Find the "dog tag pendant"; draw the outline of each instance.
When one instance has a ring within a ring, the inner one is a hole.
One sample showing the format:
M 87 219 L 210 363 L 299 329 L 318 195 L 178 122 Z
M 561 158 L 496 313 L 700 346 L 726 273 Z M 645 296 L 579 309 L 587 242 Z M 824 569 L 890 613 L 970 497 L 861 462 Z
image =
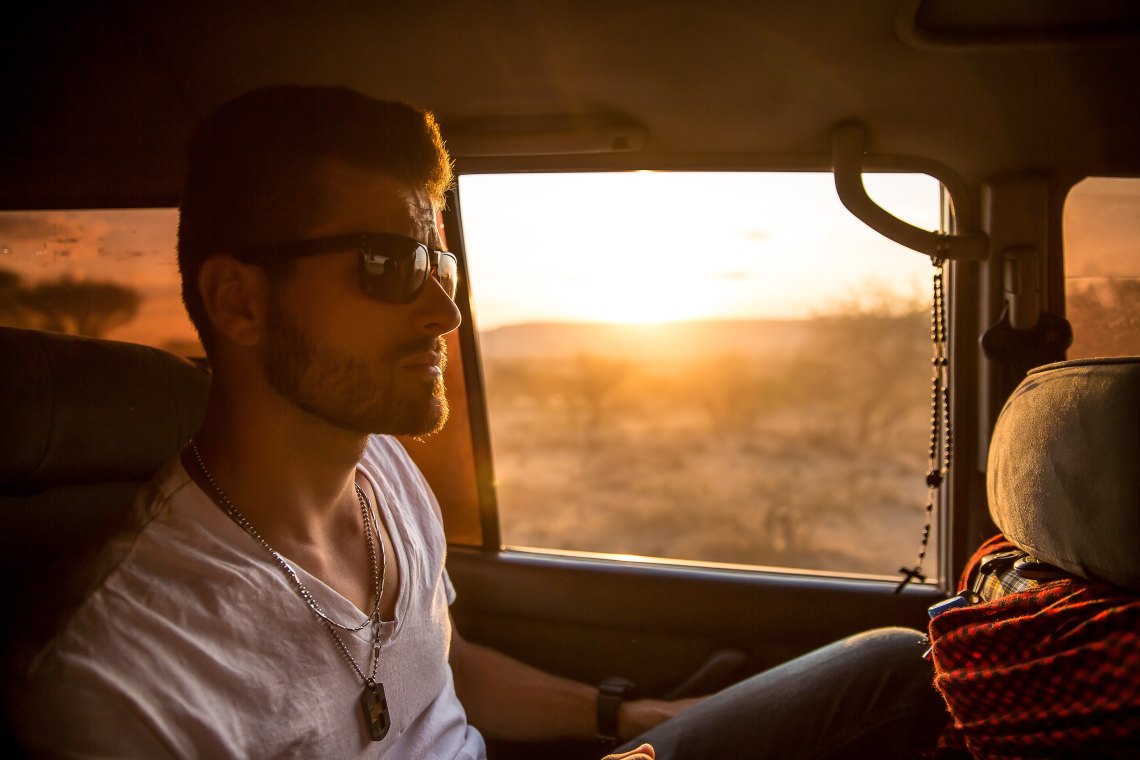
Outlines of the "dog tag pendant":
M 388 707 L 385 696 L 384 688 L 382 683 L 366 684 L 361 699 L 361 704 L 367 728 L 373 741 L 381 741 L 388 733 L 391 723 Z

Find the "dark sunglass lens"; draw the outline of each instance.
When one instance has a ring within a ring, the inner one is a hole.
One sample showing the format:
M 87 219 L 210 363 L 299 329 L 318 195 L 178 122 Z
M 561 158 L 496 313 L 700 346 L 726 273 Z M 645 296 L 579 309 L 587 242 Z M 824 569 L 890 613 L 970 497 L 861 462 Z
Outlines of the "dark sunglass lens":
M 398 236 L 377 236 L 371 238 L 362 253 L 362 290 L 370 297 L 390 303 L 407 304 L 417 299 L 433 272 L 433 259 L 437 260 L 434 275 L 448 296 L 454 300 L 457 283 L 457 261 L 453 254 L 446 252 L 429 252 L 427 246 L 411 239 Z
M 382 278 L 388 270 L 391 263 L 390 257 L 370 251 L 363 252 L 363 269 L 365 274 L 371 278 Z
M 430 266 L 428 250 L 422 245 L 417 245 L 413 255 L 408 263 L 406 278 L 404 285 L 404 302 L 411 302 L 419 293 L 427 280 Z
M 426 279 L 429 268 L 429 256 L 427 248 L 422 245 L 418 245 L 415 250 L 412 260 L 412 265 L 411 270 L 415 284 L 422 284 Z
M 371 298 L 383 301 L 391 301 L 398 292 L 400 278 L 398 261 L 393 258 L 378 251 L 373 247 L 368 247 L 361 251 L 361 287 L 364 293 Z
M 437 274 L 438 281 L 443 289 L 453 301 L 455 297 L 457 288 L 457 262 L 456 258 L 453 254 L 446 252 L 441 252 L 438 265 Z

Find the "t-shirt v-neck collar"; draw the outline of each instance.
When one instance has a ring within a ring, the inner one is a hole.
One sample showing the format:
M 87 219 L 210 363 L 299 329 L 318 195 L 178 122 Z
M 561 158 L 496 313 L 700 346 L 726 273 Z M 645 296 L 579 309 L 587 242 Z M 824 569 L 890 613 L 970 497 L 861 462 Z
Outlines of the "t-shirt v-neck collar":
M 298 604 L 308 609 L 308 604 L 269 553 L 224 511 L 189 474 L 179 459 L 178 464 L 179 476 L 196 491 L 199 498 L 192 500 L 202 507 L 199 518 L 207 529 L 252 561 L 272 566 L 272 570 L 291 591 Z M 365 469 L 358 466 L 356 470 L 368 480 L 376 497 L 376 502 L 373 506 L 378 519 L 390 538 L 399 572 L 392 620 L 381 621 L 380 644 L 387 644 L 398 634 L 406 607 L 407 595 L 405 588 L 408 571 L 408 562 L 403 542 L 397 534 L 397 523 L 392 513 L 389 495 Z M 368 615 L 339 592 L 314 575 L 288 556 L 279 552 L 327 615 L 338 622 L 356 625 Z M 340 631 L 365 641 L 372 641 L 372 626 L 366 626 L 359 631 L 354 632 Z

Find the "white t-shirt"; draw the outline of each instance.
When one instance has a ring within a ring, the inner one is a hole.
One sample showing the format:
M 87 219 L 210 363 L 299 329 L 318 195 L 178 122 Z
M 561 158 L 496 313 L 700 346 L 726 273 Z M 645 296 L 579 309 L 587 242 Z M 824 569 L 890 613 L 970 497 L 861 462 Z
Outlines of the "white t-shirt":
M 392 538 L 401 572 L 394 621 L 385 623 L 376 680 L 384 684 L 392 725 L 383 742 L 369 740 L 359 704 L 363 685 L 327 632 L 268 553 L 218 508 L 190 478 L 177 458 L 166 465 L 135 503 L 148 520 L 142 530 L 123 538 L 122 560 L 71 618 L 63 632 L 39 655 L 32 670 L 30 688 L 17 717 L 17 731 L 32 752 L 71 757 L 126 757 L 483 758 L 484 740 L 468 723 L 454 690 L 448 659 L 451 631 L 448 607 L 455 595 L 444 568 L 446 547 L 439 508 L 430 488 L 398 442 L 386 436 L 373 436 L 360 466 L 378 496 L 378 511 Z M 332 619 L 354 623 L 364 618 L 351 602 L 295 564 L 300 579 Z M 340 634 L 358 664 L 367 672 L 371 662 L 370 630 Z

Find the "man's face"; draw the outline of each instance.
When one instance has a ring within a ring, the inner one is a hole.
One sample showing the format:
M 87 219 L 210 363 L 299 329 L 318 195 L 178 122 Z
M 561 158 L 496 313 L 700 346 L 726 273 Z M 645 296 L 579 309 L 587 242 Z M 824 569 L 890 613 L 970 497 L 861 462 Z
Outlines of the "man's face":
M 269 384 L 296 406 L 340 428 L 356 432 L 414 435 L 433 433 L 443 426 L 448 413 L 442 374 L 447 356 L 442 336 L 459 326 L 459 311 L 434 280 L 430 280 L 413 304 L 383 304 L 364 295 L 359 284 L 357 253 L 349 251 L 297 258 L 294 271 L 272 289 L 267 317 L 268 335 L 263 361 Z M 434 207 L 425 195 L 388 176 L 331 160 L 321 173 L 327 214 L 305 237 L 314 238 L 356 232 L 388 232 L 415 238 L 433 248 L 441 248 Z

